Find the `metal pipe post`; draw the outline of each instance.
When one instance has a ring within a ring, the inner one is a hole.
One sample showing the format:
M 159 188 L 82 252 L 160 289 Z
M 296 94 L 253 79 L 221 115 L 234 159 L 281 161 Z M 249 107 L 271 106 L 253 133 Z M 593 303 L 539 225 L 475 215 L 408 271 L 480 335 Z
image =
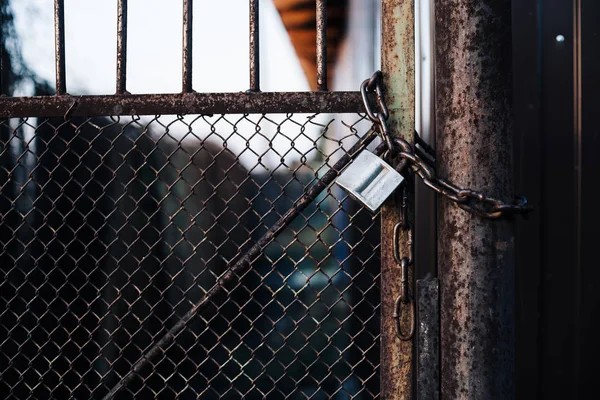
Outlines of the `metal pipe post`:
M 392 241 L 395 225 L 401 221 L 400 208 L 402 200 L 399 190 L 383 207 L 381 213 L 381 368 L 381 399 L 413 399 L 413 340 L 404 341 L 399 339 L 394 317 L 396 300 L 400 293 L 400 267 L 394 258 Z M 382 0 L 382 43 L 381 52 L 385 91 L 384 96 L 390 112 L 388 123 L 392 135 L 412 142 L 415 123 L 414 44 L 414 0 Z M 401 257 L 407 256 L 409 250 L 404 231 L 398 243 Z M 408 197 L 409 211 L 408 217 L 412 220 L 412 210 L 414 206 L 414 188 L 409 187 Z M 413 266 L 408 269 L 409 295 L 414 298 L 413 281 Z
M 462 186 L 469 186 L 506 201 L 513 201 L 511 79 L 511 0 L 436 0 L 436 30 L 437 165 L 439 175 Z M 440 195 L 438 206 L 438 268 L 441 285 L 441 398 L 446 399 L 509 399 L 515 397 L 515 291 L 514 226 L 511 220 L 487 220 L 460 209 Z

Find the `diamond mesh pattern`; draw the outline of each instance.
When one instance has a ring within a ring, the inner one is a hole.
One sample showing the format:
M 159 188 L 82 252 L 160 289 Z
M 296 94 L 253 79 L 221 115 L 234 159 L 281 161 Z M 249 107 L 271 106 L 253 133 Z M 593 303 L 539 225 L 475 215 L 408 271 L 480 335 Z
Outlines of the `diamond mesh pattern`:
M 238 259 L 370 126 L 363 116 L 345 115 L 334 121 L 323 115 L 225 115 L 215 116 L 42 119 L 0 120 L 0 392 L 8 398 L 101 398 L 157 340 L 211 288 L 230 263 Z M 120 398 L 225 398 L 324 399 L 377 398 L 379 391 L 379 219 L 360 207 L 334 184 L 273 241 L 229 294 L 215 297 L 209 306 L 139 378 L 116 397 Z

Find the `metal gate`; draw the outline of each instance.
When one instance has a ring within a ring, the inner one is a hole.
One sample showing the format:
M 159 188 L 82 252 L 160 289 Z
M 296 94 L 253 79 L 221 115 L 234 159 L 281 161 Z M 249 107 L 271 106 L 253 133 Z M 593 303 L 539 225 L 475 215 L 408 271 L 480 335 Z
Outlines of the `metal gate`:
M 323 176 L 371 126 L 364 114 L 360 92 L 327 92 L 326 2 L 317 0 L 317 48 L 319 92 L 262 93 L 259 84 L 257 0 L 250 1 L 250 91 L 241 93 L 207 94 L 192 91 L 192 0 L 184 0 L 183 74 L 181 95 L 132 95 L 126 89 L 127 0 L 119 0 L 116 96 L 69 96 L 65 85 L 64 1 L 55 0 L 56 68 L 56 94 L 25 98 L 0 97 L 0 333 L 0 391 L 8 398 L 275 398 L 374 398 L 379 396 L 380 265 L 379 219 L 332 184 L 276 237 L 266 236 L 306 192 L 319 185 Z M 222 290 L 225 277 L 231 284 Z M 235 269 L 242 262 L 250 268 Z M 253 252 L 259 242 L 261 252 Z

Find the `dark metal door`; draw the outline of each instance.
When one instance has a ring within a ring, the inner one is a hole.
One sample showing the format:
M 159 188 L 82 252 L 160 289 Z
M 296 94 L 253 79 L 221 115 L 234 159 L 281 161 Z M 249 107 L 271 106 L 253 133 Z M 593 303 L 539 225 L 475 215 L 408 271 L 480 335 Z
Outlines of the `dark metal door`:
M 526 191 L 538 212 L 532 214 L 531 219 L 520 224 L 518 241 L 517 356 L 517 373 L 518 393 L 521 398 L 589 398 L 596 395 L 596 362 L 600 349 L 597 344 L 598 283 L 597 239 L 600 220 L 596 211 L 597 193 L 597 176 L 600 172 L 600 148 L 597 111 L 600 104 L 598 72 L 600 68 L 598 22 L 600 18 L 599 2 L 590 0 L 546 1 L 513 1 L 515 72 L 515 97 L 517 181 L 521 192 Z

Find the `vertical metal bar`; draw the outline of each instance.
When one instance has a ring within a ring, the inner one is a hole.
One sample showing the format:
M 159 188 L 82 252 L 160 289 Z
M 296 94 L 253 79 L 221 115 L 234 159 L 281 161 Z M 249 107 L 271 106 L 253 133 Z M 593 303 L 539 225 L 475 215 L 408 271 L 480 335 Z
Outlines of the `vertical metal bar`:
M 391 134 L 409 141 L 413 139 L 415 120 L 414 36 L 414 0 L 382 0 L 382 41 L 381 45 L 382 71 L 384 76 L 385 100 L 388 105 L 390 116 L 388 122 Z M 383 206 L 381 213 L 381 344 L 381 399 L 413 399 L 413 341 L 402 341 L 398 338 L 394 318 L 395 300 L 400 295 L 399 267 L 394 259 L 392 239 L 395 225 L 401 221 L 400 205 L 402 201 L 397 194 Z M 409 219 L 414 219 L 414 188 L 409 186 Z M 408 254 L 407 238 L 401 235 L 400 251 L 402 256 Z M 409 269 L 409 295 L 414 296 L 413 284 L 414 274 L 412 265 Z
M 255 92 L 260 91 L 260 73 L 259 40 L 259 9 L 258 0 L 249 0 L 249 57 L 250 79 L 250 90 Z
M 416 382 L 416 397 L 420 400 L 432 400 L 439 399 L 439 336 L 440 332 L 439 325 L 439 280 L 434 278 L 427 278 L 425 279 L 417 280 L 417 306 L 418 324 L 417 337 L 418 357 L 416 369 L 416 373 L 417 377 Z
M 8 89 L 5 89 L 5 83 L 8 88 L 9 74 L 8 61 L 6 67 L 4 61 L 5 56 L 4 45 L 4 38 L 0 36 L 0 97 L 3 95 L 8 94 Z M 4 14 L 3 10 L 0 10 L 0 31 L 1 33 L 4 26 Z M 0 129 L 2 128 L 0 125 Z
M 323 91 L 327 90 L 328 83 L 327 80 L 327 0 L 317 0 L 316 5 L 316 21 L 317 39 L 316 43 L 317 65 L 317 89 Z
M 61 95 L 66 93 L 66 83 L 65 60 L 64 11 L 64 0 L 54 0 L 54 16 L 55 38 L 55 61 L 56 83 L 56 94 Z
M 182 76 L 182 91 L 185 93 L 189 93 L 193 92 L 192 83 L 192 48 L 193 40 L 192 36 L 193 14 L 193 0 L 183 0 L 183 52 L 182 69 L 183 67 Z
M 511 0 L 436 0 L 436 18 L 437 162 L 439 175 L 445 177 L 461 186 L 471 186 L 509 202 L 513 197 L 512 148 Z M 506 399 L 515 397 L 515 292 L 514 223 L 508 220 L 490 221 L 462 210 L 444 198 L 439 198 L 438 267 L 441 285 L 441 398 Z
M 117 94 L 122 94 L 126 93 L 126 77 L 127 45 L 127 0 L 118 0 L 117 7 L 117 61 L 116 84 L 116 90 Z

